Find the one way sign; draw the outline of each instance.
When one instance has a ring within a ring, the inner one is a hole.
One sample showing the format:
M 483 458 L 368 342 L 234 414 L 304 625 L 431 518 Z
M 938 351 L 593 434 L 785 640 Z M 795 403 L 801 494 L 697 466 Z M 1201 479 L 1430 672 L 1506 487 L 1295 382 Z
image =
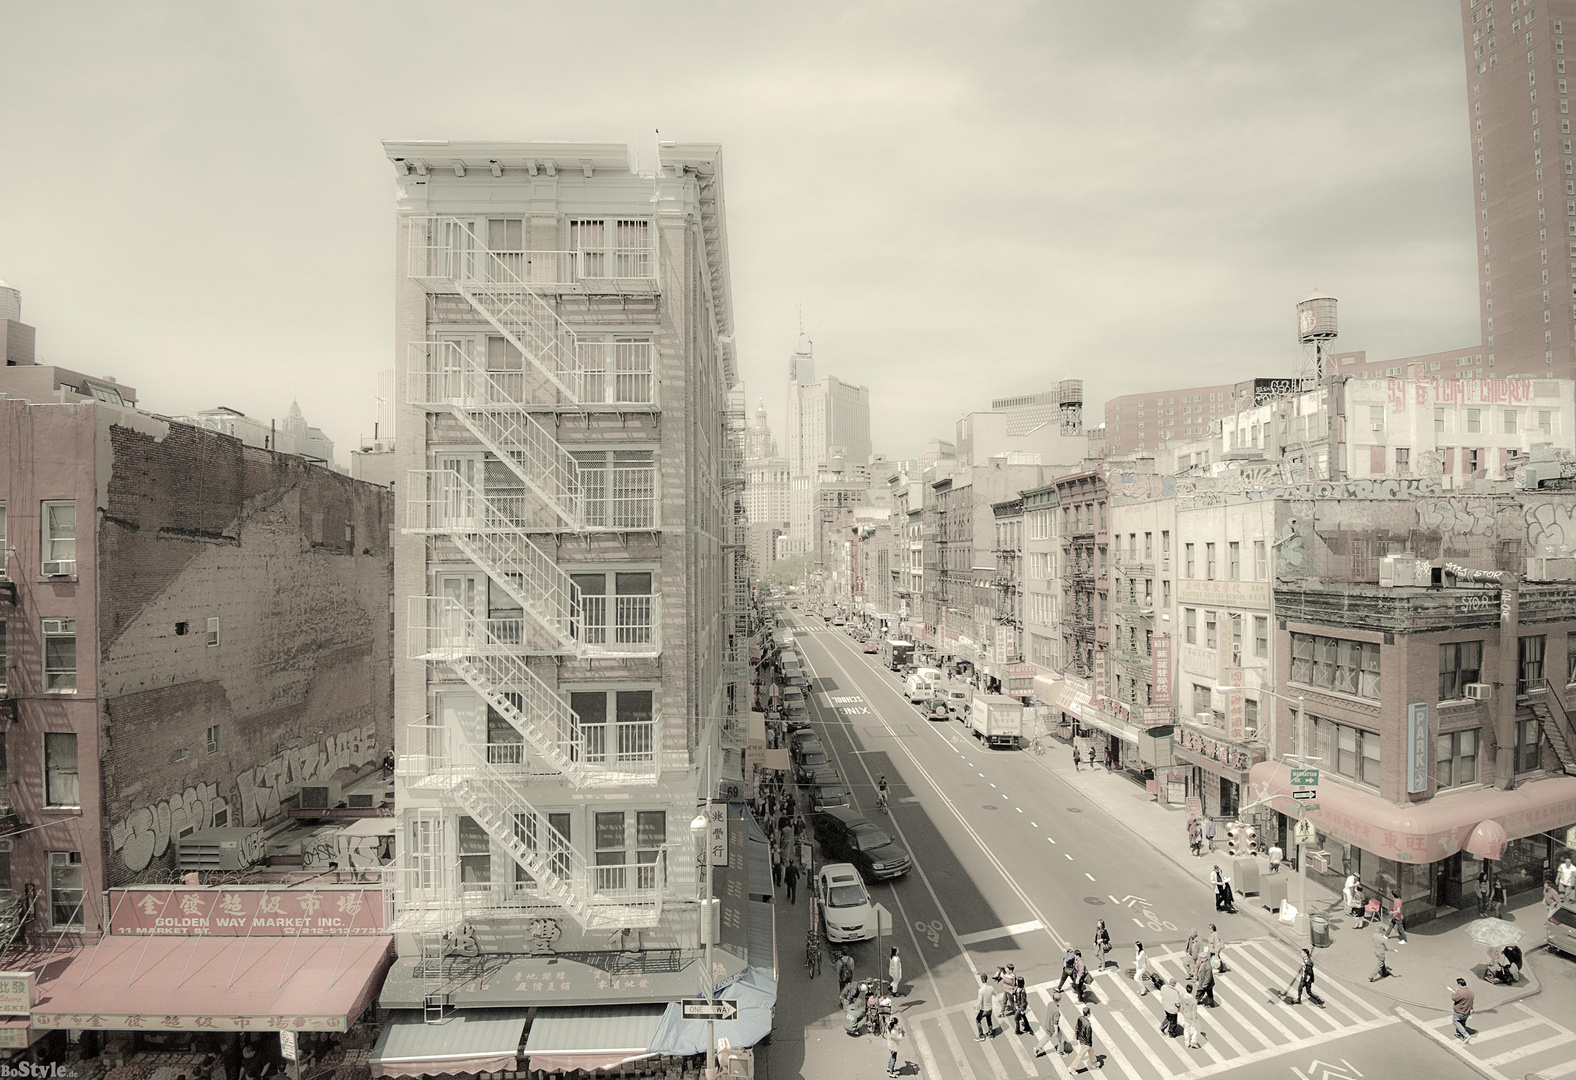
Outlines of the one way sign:
M 737 1018 L 738 1012 L 737 1000 L 721 999 L 710 1001 L 703 999 L 682 999 L 682 1014 L 685 1019 L 718 1020 L 732 1020 Z

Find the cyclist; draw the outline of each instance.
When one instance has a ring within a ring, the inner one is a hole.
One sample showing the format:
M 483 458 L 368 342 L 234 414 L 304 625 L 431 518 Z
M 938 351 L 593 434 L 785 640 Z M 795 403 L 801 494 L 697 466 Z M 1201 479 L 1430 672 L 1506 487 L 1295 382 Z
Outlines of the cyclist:
M 886 778 L 883 774 L 878 779 L 877 806 L 884 810 L 887 808 L 888 800 L 888 786 Z

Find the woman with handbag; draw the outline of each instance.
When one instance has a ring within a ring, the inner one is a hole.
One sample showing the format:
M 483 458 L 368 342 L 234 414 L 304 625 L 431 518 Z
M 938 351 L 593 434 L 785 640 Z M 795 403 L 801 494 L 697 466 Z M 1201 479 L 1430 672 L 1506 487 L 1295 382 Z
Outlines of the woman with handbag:
M 1105 958 L 1112 950 L 1110 935 L 1103 919 L 1097 921 L 1094 937 L 1094 951 L 1093 958 L 1102 971 L 1107 963 Z

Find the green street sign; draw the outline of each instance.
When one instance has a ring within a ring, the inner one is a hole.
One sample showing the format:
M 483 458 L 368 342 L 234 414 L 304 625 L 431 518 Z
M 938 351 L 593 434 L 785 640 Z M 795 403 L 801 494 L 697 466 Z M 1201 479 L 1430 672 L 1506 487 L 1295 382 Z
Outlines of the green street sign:
M 1295 788 L 1307 788 L 1316 787 L 1319 782 L 1319 769 L 1292 769 L 1290 773 L 1290 785 Z

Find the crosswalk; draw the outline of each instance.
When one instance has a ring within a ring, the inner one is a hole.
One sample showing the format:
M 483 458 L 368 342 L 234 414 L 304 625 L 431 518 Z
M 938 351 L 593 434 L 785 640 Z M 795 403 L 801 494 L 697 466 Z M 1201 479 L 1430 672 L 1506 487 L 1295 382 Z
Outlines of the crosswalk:
M 1470 1044 L 1464 1045 L 1454 1036 L 1451 1015 L 1423 1020 L 1404 1010 L 1397 1010 L 1403 1018 L 1490 1077 L 1513 1080 L 1526 1076 L 1535 1076 L 1552 1080 L 1576 1073 L 1576 1033 L 1522 1004 L 1516 1003 L 1493 1013 L 1473 1015 L 1468 1028 L 1474 1033 Z
M 1298 956 L 1289 948 L 1271 939 L 1255 939 L 1226 948 L 1228 971 L 1217 978 L 1217 1008 L 1200 1008 L 1201 1048 L 1188 1050 L 1181 1038 L 1167 1038 L 1158 1031 L 1163 1015 L 1156 993 L 1139 994 L 1140 987 L 1113 967 L 1094 976 L 1095 1002 L 1091 1005 L 1095 1053 L 1103 1057 L 1103 1076 L 1141 1080 L 1192 1080 L 1319 1044 L 1331 1038 L 1400 1022 L 1399 1018 L 1373 1006 L 1333 980 L 1321 979 L 1317 985 L 1326 1007 L 1288 1006 L 1278 999 L 1297 968 Z M 1035 1034 L 1012 1036 L 1010 1019 L 996 1018 L 998 1035 L 984 1042 L 976 1041 L 973 1005 L 904 1017 L 920 1076 L 968 1079 L 1069 1076 L 1068 1061 L 1054 1050 L 1062 1040 L 1053 1038 L 1046 1056 L 1036 1058 L 1032 1052 L 1042 1033 L 1041 1020 L 1055 1015 L 1063 1036 L 1070 1042 L 1079 1007 L 1070 993 L 1056 1005 L 1050 996 L 1055 980 L 1030 987 Z M 1178 950 L 1150 954 L 1151 965 L 1162 975 L 1181 978 L 1187 957 Z

